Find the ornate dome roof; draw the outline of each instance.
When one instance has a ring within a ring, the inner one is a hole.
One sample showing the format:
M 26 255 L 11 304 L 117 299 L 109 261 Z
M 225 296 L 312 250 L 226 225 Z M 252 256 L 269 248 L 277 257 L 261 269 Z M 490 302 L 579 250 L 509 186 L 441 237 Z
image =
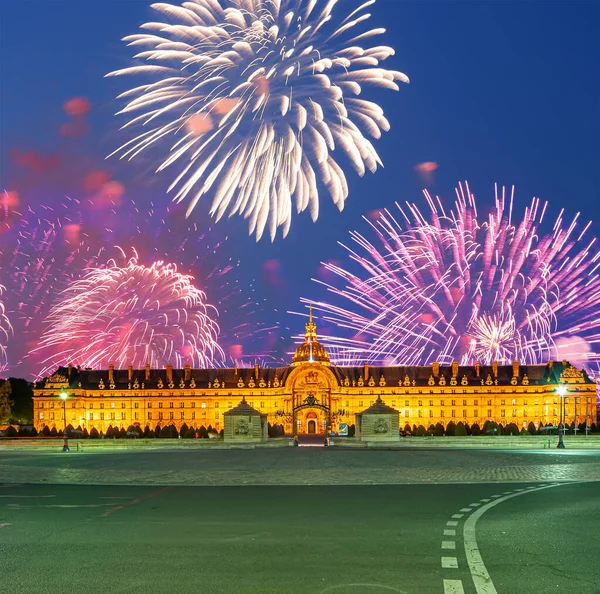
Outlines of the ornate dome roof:
M 330 365 L 330 358 L 325 348 L 317 341 L 316 325 L 313 321 L 312 314 L 312 304 L 310 307 L 309 320 L 306 325 L 306 330 L 304 342 L 297 348 L 292 360 L 292 365 L 295 366 L 305 363 L 319 363 L 323 365 Z

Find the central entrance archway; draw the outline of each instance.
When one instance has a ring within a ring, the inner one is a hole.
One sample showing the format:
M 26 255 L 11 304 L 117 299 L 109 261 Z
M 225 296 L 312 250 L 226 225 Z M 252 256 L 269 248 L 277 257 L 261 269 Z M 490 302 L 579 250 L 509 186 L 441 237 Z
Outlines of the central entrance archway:
M 307 423 L 307 433 L 310 434 L 315 434 L 316 432 L 316 421 L 313 419 L 309 419 Z

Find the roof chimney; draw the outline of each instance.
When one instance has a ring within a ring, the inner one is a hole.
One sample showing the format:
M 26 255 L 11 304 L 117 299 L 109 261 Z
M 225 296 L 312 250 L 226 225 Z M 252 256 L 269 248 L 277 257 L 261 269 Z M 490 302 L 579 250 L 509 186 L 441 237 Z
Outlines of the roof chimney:
M 364 376 L 364 380 L 367 381 L 369 377 L 369 366 L 368 362 L 365 361 L 364 364 L 364 370 L 363 372 Z
M 114 382 L 114 366 L 113 364 L 109 364 L 108 369 L 108 378 L 109 382 Z
M 150 365 L 148 362 L 145 366 L 145 379 L 147 382 L 150 378 Z
M 518 360 L 514 360 L 512 364 L 513 373 L 513 377 L 518 378 L 519 376 L 519 362 Z
M 474 366 L 476 377 L 479 377 L 480 375 L 480 362 L 476 361 L 474 364 Z
M 438 363 L 437 361 L 433 363 L 432 368 L 432 375 L 435 377 L 439 376 L 439 361 Z
M 172 364 L 167 364 L 166 367 L 166 373 L 167 381 L 170 383 L 174 382 L 173 381 L 173 371 Z
M 453 361 L 452 364 L 452 377 L 457 377 L 458 375 L 459 368 L 459 364 L 457 361 Z
M 190 364 L 185 364 L 184 369 L 184 377 L 185 381 L 189 381 L 191 378 L 191 368 Z
M 131 382 L 133 378 L 133 367 L 132 365 L 128 365 L 128 380 Z
M 497 379 L 498 375 L 498 361 L 493 361 L 492 364 L 492 370 L 493 374 Z
M 254 368 L 255 378 L 258 379 L 259 377 L 259 367 L 258 363 L 256 363 L 254 364 Z
M 70 378 L 72 371 L 73 367 L 71 363 L 69 363 L 68 366 L 67 371 L 69 379 Z

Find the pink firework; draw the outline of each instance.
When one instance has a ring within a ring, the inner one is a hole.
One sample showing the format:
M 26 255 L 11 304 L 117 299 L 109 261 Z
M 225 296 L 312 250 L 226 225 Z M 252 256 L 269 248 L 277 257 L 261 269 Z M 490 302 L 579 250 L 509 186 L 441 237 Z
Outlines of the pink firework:
M 122 268 L 111 260 L 106 267 L 88 269 L 80 280 L 74 282 L 60 295 L 61 299 L 52 308 L 46 320 L 46 330 L 35 353 L 45 354 L 40 377 L 52 371 L 59 365 L 70 363 L 90 368 L 105 367 L 111 362 L 119 369 L 131 365 L 138 369 L 148 363 L 153 367 L 163 367 L 168 363 L 181 367 L 187 362 L 194 367 L 210 367 L 222 362 L 224 354 L 217 341 L 219 331 L 216 308 L 207 304 L 205 294 L 192 284 L 193 277 L 178 273 L 175 265 L 158 261 L 149 266 L 141 265 L 133 258 Z
M 5 307 L 0 299 L 0 373 L 6 370 L 8 362 L 7 357 L 7 348 L 8 342 L 13 333 L 13 331 L 9 320 L 5 313 Z M 0 285 L 0 298 L 1 298 L 4 290 L 4 286 Z
M 520 220 L 513 220 L 513 189 L 509 196 L 496 186 L 494 206 L 486 216 L 479 214 L 474 196 L 465 182 L 457 188 L 454 210 L 446 211 L 441 201 L 424 192 L 430 211 L 424 215 L 415 204 L 398 205 L 401 223 L 387 210 L 369 224 L 375 237 L 369 239 L 358 232 L 351 233 L 355 247 L 346 247 L 356 272 L 331 264 L 323 264 L 335 279 L 330 283 L 322 282 L 334 296 L 331 301 L 314 304 L 324 320 L 335 325 L 343 336 L 329 340 L 339 350 L 339 364 L 361 352 L 367 360 L 396 364 L 426 364 L 436 361 L 447 364 L 454 360 L 463 363 L 519 360 L 526 363 L 544 362 L 556 356 L 556 341 L 577 336 L 586 346 L 585 358 L 588 363 L 597 357 L 597 346 L 600 341 L 600 257 L 595 238 L 585 238 L 591 223 L 580 227 L 577 216 L 565 224 L 562 210 L 554 223 L 551 233 L 543 234 L 540 228 L 548 204 L 534 198 Z

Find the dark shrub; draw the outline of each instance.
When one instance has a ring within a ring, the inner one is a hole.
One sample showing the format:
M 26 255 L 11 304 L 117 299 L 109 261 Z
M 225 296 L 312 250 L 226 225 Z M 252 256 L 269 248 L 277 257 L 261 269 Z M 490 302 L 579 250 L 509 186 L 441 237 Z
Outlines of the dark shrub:
M 4 436 L 7 437 L 17 437 L 18 433 L 16 429 L 11 425 L 10 424 L 4 432 Z
M 50 430 L 48 426 L 46 425 L 45 425 L 42 430 L 42 434 L 45 438 L 46 437 L 50 436 Z
M 416 436 L 425 436 L 429 434 L 423 425 L 419 425 L 417 428 L 416 432 Z
M 455 434 L 456 428 L 456 424 L 452 421 L 450 421 L 446 426 L 445 430 L 445 434 L 448 436 L 454 436 Z
M 471 427 L 471 435 L 473 436 L 477 436 L 481 434 L 481 430 L 479 425 L 478 423 L 474 423 Z
M 436 436 L 443 436 L 444 434 L 444 429 L 443 425 L 439 422 L 435 425 L 433 432 L 433 435 Z
M 537 430 L 534 423 L 533 422 L 529 422 L 527 429 L 529 434 L 531 435 L 535 435 L 537 434 Z
M 454 435 L 457 436 L 466 436 L 467 432 L 465 426 L 460 420 L 455 427 Z
M 100 437 L 98 430 L 94 427 L 90 430 L 89 435 L 89 437 L 95 439 Z

